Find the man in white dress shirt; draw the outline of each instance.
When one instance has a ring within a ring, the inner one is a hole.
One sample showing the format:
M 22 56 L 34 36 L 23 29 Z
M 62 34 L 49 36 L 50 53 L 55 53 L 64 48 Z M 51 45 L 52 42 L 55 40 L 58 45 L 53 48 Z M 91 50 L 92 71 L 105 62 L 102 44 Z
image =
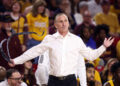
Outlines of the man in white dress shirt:
M 84 58 L 80 58 L 80 55 L 84 57 L 89 60 L 93 60 L 100 56 L 106 49 L 106 48 L 110 46 L 114 40 L 114 39 L 111 38 L 107 39 L 107 37 L 104 41 L 103 45 L 101 46 L 97 49 L 93 50 L 89 48 L 87 48 L 81 38 L 69 32 L 69 23 L 68 18 L 65 13 L 60 13 L 56 15 L 55 19 L 54 24 L 57 29 L 57 31 L 55 34 L 51 35 L 47 35 L 44 39 L 39 45 L 35 46 L 32 48 L 28 50 L 23 54 L 20 56 L 16 58 L 11 60 L 13 62 L 8 64 L 12 67 L 13 67 L 18 64 L 23 64 L 23 63 L 36 57 L 37 56 L 41 55 L 47 50 L 49 51 L 50 67 L 50 73 L 49 77 L 48 86 L 77 86 L 77 82 L 76 79 L 75 74 L 77 74 L 78 68 L 78 59 L 81 60 L 85 59 Z M 81 86 L 87 86 L 85 81 L 85 83 L 81 84 Z M 82 61 L 83 63 L 80 64 L 84 64 L 84 62 Z M 81 77 L 79 78 L 84 78 L 82 77 Z M 81 71 L 82 73 L 82 70 Z

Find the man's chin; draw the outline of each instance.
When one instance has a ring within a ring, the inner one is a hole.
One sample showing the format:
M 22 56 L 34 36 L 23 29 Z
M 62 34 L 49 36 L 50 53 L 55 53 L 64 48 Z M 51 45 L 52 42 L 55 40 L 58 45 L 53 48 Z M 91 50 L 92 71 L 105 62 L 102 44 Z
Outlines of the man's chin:
M 20 82 L 19 84 L 16 84 L 16 86 L 21 86 Z

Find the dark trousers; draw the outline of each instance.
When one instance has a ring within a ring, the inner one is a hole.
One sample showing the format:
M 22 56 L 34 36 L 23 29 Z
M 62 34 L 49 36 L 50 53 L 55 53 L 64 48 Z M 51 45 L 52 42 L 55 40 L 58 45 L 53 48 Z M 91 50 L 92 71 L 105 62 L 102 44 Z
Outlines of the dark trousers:
M 77 81 L 75 75 L 70 75 L 63 77 L 57 77 L 50 75 L 49 78 L 48 82 L 48 86 L 77 86 Z

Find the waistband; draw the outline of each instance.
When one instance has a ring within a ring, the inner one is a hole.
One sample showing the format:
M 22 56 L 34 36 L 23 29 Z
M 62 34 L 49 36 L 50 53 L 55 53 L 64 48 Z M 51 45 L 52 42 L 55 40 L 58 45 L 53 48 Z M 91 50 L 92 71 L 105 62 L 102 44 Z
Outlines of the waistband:
M 49 75 L 49 79 L 54 79 L 59 80 L 63 80 L 71 78 L 74 78 L 75 76 L 75 74 L 69 74 L 71 75 L 57 77 L 58 76 Z

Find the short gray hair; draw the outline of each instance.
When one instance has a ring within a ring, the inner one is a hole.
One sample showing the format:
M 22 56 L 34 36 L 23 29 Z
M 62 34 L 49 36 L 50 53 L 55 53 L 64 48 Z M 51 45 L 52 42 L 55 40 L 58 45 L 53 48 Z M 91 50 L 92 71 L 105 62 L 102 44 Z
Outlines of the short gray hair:
M 68 20 L 68 18 L 66 14 L 64 13 L 58 13 L 55 17 L 54 21 L 55 23 L 58 17 L 63 15 L 66 16 L 67 20 Z

